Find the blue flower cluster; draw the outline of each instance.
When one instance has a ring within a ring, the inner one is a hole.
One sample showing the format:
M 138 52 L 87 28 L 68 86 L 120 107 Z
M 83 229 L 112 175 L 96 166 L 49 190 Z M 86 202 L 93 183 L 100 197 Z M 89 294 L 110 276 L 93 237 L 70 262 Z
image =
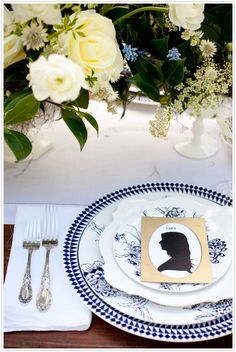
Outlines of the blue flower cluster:
M 170 60 L 179 60 L 181 56 L 181 55 L 178 50 L 178 49 L 174 47 L 168 51 L 167 58 Z
M 125 44 L 122 50 L 123 53 L 126 60 L 128 61 L 135 62 L 137 59 L 139 55 L 139 53 L 137 48 L 132 48 L 130 44 Z

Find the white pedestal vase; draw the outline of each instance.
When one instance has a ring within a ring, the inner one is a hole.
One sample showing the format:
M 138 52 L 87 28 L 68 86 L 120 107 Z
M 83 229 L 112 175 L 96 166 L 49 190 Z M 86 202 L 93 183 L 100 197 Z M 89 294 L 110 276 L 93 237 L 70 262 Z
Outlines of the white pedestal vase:
M 53 144 L 50 141 L 46 140 L 42 132 L 42 131 L 37 128 L 31 128 L 27 136 L 30 140 L 32 144 L 32 151 L 30 155 L 25 159 L 20 162 L 22 163 L 27 162 L 38 159 L 39 158 L 53 148 Z M 4 161 L 5 165 L 12 165 L 16 164 L 16 159 L 14 155 L 6 143 L 4 143 Z
M 204 117 L 202 114 L 201 116 L 193 117 L 195 119 L 192 126 L 192 131 L 191 129 L 192 135 L 186 141 L 179 142 L 174 145 L 175 150 L 180 154 L 185 157 L 193 159 L 205 159 L 210 157 L 214 155 L 218 150 L 218 145 L 217 141 L 206 132 L 204 128 Z

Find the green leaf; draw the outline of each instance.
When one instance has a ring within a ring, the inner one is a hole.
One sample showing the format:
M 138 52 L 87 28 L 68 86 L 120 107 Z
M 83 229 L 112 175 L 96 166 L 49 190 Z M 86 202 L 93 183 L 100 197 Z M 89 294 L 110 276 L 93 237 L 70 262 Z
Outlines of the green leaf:
M 107 18 L 108 16 L 113 22 L 124 15 L 130 12 L 130 9 L 126 6 L 116 6 L 114 7 L 110 10 L 109 11 Z
M 22 122 L 27 121 L 33 118 L 39 109 L 40 103 L 40 102 L 35 99 L 32 93 L 21 97 L 21 96 L 11 101 L 7 107 L 5 113 L 4 123 L 5 125 L 21 123 Z M 9 107 L 10 104 L 10 109 Z
M 134 47 L 140 47 L 142 45 L 142 41 L 141 41 L 139 33 L 132 28 L 133 27 L 128 26 L 128 34 L 130 38 L 131 42 L 131 46 Z
M 114 4 L 104 4 L 101 9 L 100 12 L 101 15 L 105 16 L 114 6 Z
M 129 89 L 131 84 L 130 83 L 125 77 L 121 77 L 115 82 L 113 82 L 111 83 L 113 90 L 117 92 L 119 97 L 123 102 L 127 102 L 129 94 Z
M 224 17 L 224 18 L 222 22 L 222 35 L 224 42 L 225 43 L 232 42 L 232 13 L 230 10 Z
M 206 12 L 204 20 L 201 26 L 201 29 L 203 33 L 203 38 L 206 39 L 210 40 L 216 43 L 221 46 L 222 46 L 221 28 L 219 19 L 214 15 L 210 13 L 211 14 L 207 13 Z
M 70 111 L 63 109 L 61 109 L 61 111 L 62 117 L 65 122 L 78 141 L 82 150 L 87 140 L 87 130 L 85 125 L 83 121 L 78 115 L 76 112 Z
M 155 101 L 159 101 L 160 96 L 159 91 L 159 89 L 148 73 L 144 72 L 140 72 L 132 77 L 130 80 L 133 83 L 143 92 L 146 96 Z
M 21 99 L 26 96 L 33 93 L 32 92 L 31 89 L 25 89 L 27 90 L 22 90 L 14 93 L 10 95 L 10 96 L 5 99 L 4 104 L 4 111 L 6 112 L 13 108 L 16 104 L 19 99 Z
M 181 44 L 177 46 L 178 50 L 181 55 L 181 59 L 186 58 L 185 65 L 190 68 L 195 67 L 196 62 L 194 50 L 193 52 L 192 48 L 190 44 L 190 41 L 188 40 L 189 41 L 185 41 Z
M 81 88 L 79 96 L 75 101 L 76 104 L 81 108 L 86 109 L 88 108 L 89 100 L 89 95 L 88 90 Z
M 202 24 L 201 29 L 203 33 L 203 38 L 207 40 L 208 39 L 219 44 L 221 43 L 221 38 L 219 34 L 212 28 L 208 25 L 206 24 Z
M 150 41 L 150 47 L 151 51 L 156 58 L 160 60 L 165 60 L 168 53 L 168 46 L 169 36 L 166 36 L 160 39 L 154 39 Z
M 165 77 L 165 78 L 171 86 L 175 86 L 179 84 L 183 81 L 184 75 L 184 63 L 185 59 L 180 59 L 182 60 L 168 60 L 163 64 L 162 71 Z
M 163 77 L 163 75 L 160 68 L 156 65 L 150 62 L 147 58 L 143 57 L 138 57 L 138 58 L 135 64 L 136 66 L 137 71 L 143 71 L 147 73 L 157 80 L 162 81 Z
M 79 114 L 87 120 L 92 126 L 96 130 L 97 134 L 99 131 L 99 127 L 97 122 L 95 118 L 90 114 L 86 112 L 81 112 L 80 110 Z
M 212 8 L 211 8 L 209 12 L 205 14 L 205 19 L 203 23 L 203 24 L 207 25 L 207 24 L 212 28 L 219 34 L 220 38 L 218 38 L 218 42 L 216 39 L 215 41 L 219 44 L 220 42 L 223 47 L 226 42 L 232 42 L 232 16 L 233 18 L 232 11 L 232 4 L 220 4 L 222 5 L 217 5 Z
M 151 40 L 155 38 L 155 37 L 152 26 L 151 25 L 149 16 L 145 16 L 144 20 L 140 23 L 139 28 L 139 32 L 143 40 L 143 46 L 145 43 L 145 41 L 149 42 Z
M 233 13 L 232 12 L 232 4 L 219 4 L 210 9 L 208 13 L 213 15 L 218 18 L 218 19 L 223 21 L 223 17 L 229 12 Z
M 32 149 L 32 145 L 30 141 L 24 134 L 17 131 L 11 130 L 5 127 L 4 132 L 4 139 L 7 144 L 14 154 L 16 158 L 17 162 L 24 159 L 31 153 Z

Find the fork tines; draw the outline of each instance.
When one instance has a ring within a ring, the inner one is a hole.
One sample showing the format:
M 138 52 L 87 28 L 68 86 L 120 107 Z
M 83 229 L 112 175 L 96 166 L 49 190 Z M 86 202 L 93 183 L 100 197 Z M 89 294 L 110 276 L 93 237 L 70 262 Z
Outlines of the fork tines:
M 41 237 L 40 230 L 40 225 L 39 221 L 35 220 L 34 221 L 30 221 L 26 226 L 24 239 L 23 242 L 23 248 L 26 249 L 39 249 L 40 247 L 40 235 Z

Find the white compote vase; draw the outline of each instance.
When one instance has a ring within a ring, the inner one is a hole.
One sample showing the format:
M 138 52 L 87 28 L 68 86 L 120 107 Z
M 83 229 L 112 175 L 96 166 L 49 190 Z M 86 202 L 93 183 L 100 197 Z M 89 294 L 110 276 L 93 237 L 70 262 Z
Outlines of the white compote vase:
M 44 136 L 43 132 L 37 128 L 31 128 L 29 131 L 28 135 L 27 135 L 30 140 L 32 144 L 32 151 L 30 155 L 20 163 L 27 162 L 38 159 L 54 147 L 51 141 L 47 140 Z M 6 143 L 4 143 L 4 162 L 6 166 L 8 165 L 12 165 L 16 164 L 16 159 L 14 155 Z
M 174 146 L 175 150 L 181 155 L 188 158 L 195 159 L 205 159 L 210 157 L 214 155 L 218 150 L 218 144 L 216 140 L 210 135 L 205 130 L 204 119 L 210 115 L 210 111 L 204 110 L 200 116 L 192 117 L 194 120 L 192 126 L 191 132 L 191 136 L 183 141 L 177 142 Z M 211 111 L 212 115 L 214 115 L 213 111 Z

